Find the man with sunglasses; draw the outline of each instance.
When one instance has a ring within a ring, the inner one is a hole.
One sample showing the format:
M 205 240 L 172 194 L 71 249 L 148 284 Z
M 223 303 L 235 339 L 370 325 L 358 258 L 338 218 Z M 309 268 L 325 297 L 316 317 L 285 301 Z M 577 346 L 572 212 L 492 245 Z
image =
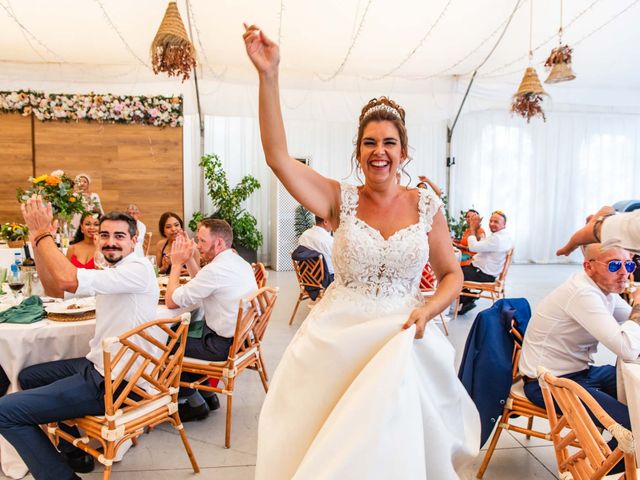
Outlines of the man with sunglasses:
M 528 399 L 538 406 L 545 407 L 540 387 L 535 377 L 537 366 L 546 366 L 555 376 L 568 378 L 583 386 L 595 399 L 617 422 L 630 429 L 629 413 L 626 406 L 616 399 L 616 369 L 613 365 L 593 366 L 593 356 L 600 342 L 624 361 L 634 361 L 640 356 L 640 325 L 629 319 L 631 308 L 619 295 L 627 286 L 629 276 L 636 268 L 629 252 L 620 248 L 605 247 L 596 242 L 584 248 L 583 271 L 576 273 L 542 300 L 528 325 L 523 345 L 519 366 L 525 382 L 524 391 Z M 634 301 L 640 301 L 640 291 L 636 291 Z

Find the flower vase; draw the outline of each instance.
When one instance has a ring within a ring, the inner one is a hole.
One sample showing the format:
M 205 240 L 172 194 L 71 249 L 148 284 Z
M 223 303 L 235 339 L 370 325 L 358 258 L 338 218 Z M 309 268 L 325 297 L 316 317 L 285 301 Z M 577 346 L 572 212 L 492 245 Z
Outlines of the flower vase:
M 7 244 L 9 248 L 21 248 L 25 245 L 25 241 L 22 239 L 18 240 L 11 240 L 7 241 Z

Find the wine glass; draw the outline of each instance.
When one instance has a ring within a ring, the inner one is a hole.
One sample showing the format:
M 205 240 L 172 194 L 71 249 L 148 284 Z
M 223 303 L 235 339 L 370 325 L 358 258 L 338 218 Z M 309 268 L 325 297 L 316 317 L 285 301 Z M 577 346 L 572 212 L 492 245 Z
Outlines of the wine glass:
M 106 269 L 110 267 L 110 264 L 106 259 L 104 255 L 100 250 L 96 250 L 94 254 L 94 261 L 95 269 L 102 270 Z
M 156 277 L 160 276 L 159 275 L 159 268 L 157 264 L 155 255 L 147 255 L 145 258 L 150 262 L 153 267 Z
M 14 300 L 14 305 L 18 305 L 20 303 L 18 295 L 24 287 L 27 280 L 26 276 L 26 272 L 19 271 L 10 273 L 8 280 L 8 285 L 11 290 L 13 294 Z

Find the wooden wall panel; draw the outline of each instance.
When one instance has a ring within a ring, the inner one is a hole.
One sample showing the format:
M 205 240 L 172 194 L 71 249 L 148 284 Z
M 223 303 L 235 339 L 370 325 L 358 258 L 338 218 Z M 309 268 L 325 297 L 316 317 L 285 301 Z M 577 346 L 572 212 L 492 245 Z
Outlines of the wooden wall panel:
M 181 128 L 164 128 L 136 125 L 49 122 L 43 123 L 35 121 L 35 162 L 37 174 L 46 173 L 56 169 L 62 169 L 73 177 L 83 171 L 92 177 L 91 190 L 99 193 L 105 211 L 126 209 L 129 203 L 136 203 L 141 211 L 141 220 L 146 224 L 148 231 L 153 232 L 152 246 L 160 239 L 157 223 L 161 214 L 169 209 L 183 216 L 183 148 Z
M 0 223 L 12 221 L 22 221 L 19 205 L 16 199 L 16 188 L 21 187 L 25 188 L 29 186 L 28 178 L 32 175 L 32 126 L 30 117 L 24 117 L 18 114 L 11 114 L 5 113 L 0 115 Z

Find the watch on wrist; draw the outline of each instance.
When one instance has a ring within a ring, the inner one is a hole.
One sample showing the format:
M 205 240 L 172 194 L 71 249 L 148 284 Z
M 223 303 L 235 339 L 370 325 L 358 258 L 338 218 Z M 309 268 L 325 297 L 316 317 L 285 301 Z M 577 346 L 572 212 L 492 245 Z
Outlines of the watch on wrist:
M 593 235 L 597 242 L 597 243 L 601 243 L 601 239 L 599 234 L 598 236 L 598 227 L 602 225 L 603 221 L 608 217 L 609 217 L 616 214 L 613 213 L 609 213 L 611 214 L 603 215 L 599 216 L 596 220 L 593 225 Z

